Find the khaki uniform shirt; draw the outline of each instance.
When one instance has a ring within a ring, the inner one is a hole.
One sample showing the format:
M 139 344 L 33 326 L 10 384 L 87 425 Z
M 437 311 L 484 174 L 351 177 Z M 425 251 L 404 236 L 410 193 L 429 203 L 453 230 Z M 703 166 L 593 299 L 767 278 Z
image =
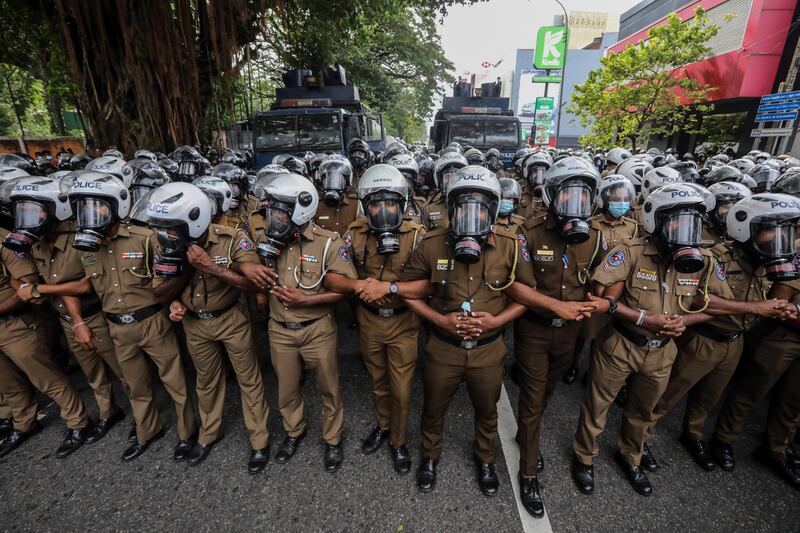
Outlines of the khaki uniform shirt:
M 16 290 L 12 286 L 11 279 L 20 280 L 24 277 L 37 274 L 37 269 L 30 255 L 24 252 L 15 252 L 0 245 L 0 259 L 3 263 L 0 266 L 0 301 L 5 300 L 16 294 Z M 0 243 L 10 232 L 0 227 Z
M 496 315 L 506 308 L 508 299 L 502 290 L 512 282 L 517 281 L 530 286 L 535 286 L 530 260 L 525 242 L 516 235 L 499 228 L 486 239 L 479 261 L 474 264 L 465 264 L 455 260 L 450 236 L 447 229 L 441 228 L 427 234 L 400 275 L 401 281 L 428 280 L 433 284 L 435 291 L 430 301 L 431 307 L 440 313 L 445 314 L 463 309 L 464 303 L 468 304 L 471 311 L 484 311 Z M 488 330 L 483 333 L 481 339 L 491 336 L 496 330 Z
M 361 219 L 354 222 L 343 237 L 344 244 L 349 247 L 350 253 L 360 279 L 372 278 L 381 281 L 400 281 L 400 274 L 408 262 L 410 257 L 426 234 L 425 228 L 419 224 L 408 220 L 404 221 L 399 231 L 400 249 L 396 254 L 382 255 L 377 252 L 377 240 L 375 236 L 369 229 L 365 220 Z M 395 309 L 405 306 L 398 298 L 392 296 L 390 307 Z
M 194 270 L 179 297 L 182 304 L 192 311 L 220 311 L 240 300 L 241 290 L 212 275 Z M 259 263 L 260 259 L 255 250 L 255 246 L 242 230 L 233 229 L 215 224 L 211 224 L 209 228 L 208 237 L 202 247 L 214 263 L 229 269 L 233 263 Z M 155 276 L 154 287 L 164 282 L 167 278 Z
M 598 213 L 590 219 L 591 225 L 594 229 L 601 232 L 609 249 L 627 241 L 638 237 L 638 223 L 634 219 L 623 216 L 618 219 L 609 220 L 603 213 Z
M 326 292 L 322 282 L 318 283 L 326 272 L 339 274 L 356 280 L 358 276 L 352 261 L 349 248 L 336 233 L 321 228 L 309 222 L 298 240 L 291 244 L 282 251 L 275 266 L 280 286 L 299 288 L 303 293 L 311 295 Z M 270 295 L 270 317 L 279 322 L 301 322 L 317 319 L 332 312 L 335 306 L 333 304 L 302 308 L 288 308 L 275 295 Z M 329 242 L 327 253 L 323 254 L 327 242 Z M 300 284 L 309 287 L 316 284 L 314 288 L 302 288 Z
M 82 257 L 83 270 L 101 299 L 104 312 L 114 314 L 132 313 L 140 309 L 160 303 L 152 292 L 152 284 L 154 275 L 151 264 L 155 251 L 155 236 L 149 228 L 139 226 L 119 224 L 117 231 L 108 244 L 101 245 L 99 251 L 92 253 L 85 253 Z
M 603 238 L 602 233 L 596 230 L 591 230 L 589 239 L 585 242 L 577 245 L 567 245 L 558 230 L 555 217 L 546 214 L 526 221 L 522 228 L 531 257 L 537 290 L 546 295 L 564 301 L 584 301 L 589 290 L 590 272 L 593 265 L 598 263 L 608 248 Z M 541 315 L 552 319 L 551 313 Z
M 423 225 L 430 231 L 441 228 L 449 228 L 449 216 L 446 204 L 446 200 L 442 192 L 437 190 L 428 198 L 427 205 L 427 220 L 423 222 Z
M 620 298 L 620 302 L 633 309 L 645 310 L 650 314 L 687 314 L 683 308 L 690 309 L 694 297 L 699 290 L 730 299 L 732 295 L 726 283 L 715 274 L 716 261 L 708 250 L 701 250 L 705 260 L 705 265 L 701 271 L 693 273 L 679 273 L 674 269 L 671 260 L 664 258 L 655 244 L 649 238 L 639 238 L 617 246 L 610 250 L 605 260 L 594 271 L 593 280 L 607 287 L 623 280 L 626 284 Z M 654 332 L 627 322 L 624 326 L 646 337 L 652 337 Z
M 246 219 L 240 216 L 239 212 L 235 211 L 229 211 L 222 214 L 215 224 L 221 226 L 233 229 L 240 229 L 246 227 Z
M 754 269 L 744 256 L 740 249 L 721 243 L 714 246 L 711 250 L 717 261 L 714 272 L 714 276 L 726 282 L 732 294 L 734 300 L 741 302 L 758 302 L 766 300 L 772 283 L 766 278 L 765 270 L 762 265 Z M 708 324 L 717 328 L 742 332 L 750 329 L 759 322 L 759 318 L 754 315 L 739 315 L 718 316 L 711 320 Z
M 336 232 L 340 235 L 345 233 L 350 224 L 356 219 L 359 213 L 359 207 L 360 203 L 357 196 L 352 193 L 347 193 L 343 199 L 340 205 L 333 207 L 329 206 L 322 201 L 319 203 L 315 217 L 313 222 L 319 227 L 331 231 Z
M 77 280 L 85 277 L 82 260 L 83 252 L 73 248 L 72 243 L 75 234 L 71 232 L 59 232 L 53 240 L 46 238 L 40 240 L 31 247 L 31 255 L 45 284 L 57 284 Z M 100 300 L 97 294 L 93 293 L 80 296 L 80 304 L 81 310 L 85 310 L 92 306 L 99 306 Z M 70 317 L 61 297 L 52 296 L 47 298 L 58 314 L 64 317 Z
M 404 220 L 409 220 L 420 225 L 424 225 L 428 218 L 428 201 L 423 197 L 414 195 L 407 203 L 404 215 Z

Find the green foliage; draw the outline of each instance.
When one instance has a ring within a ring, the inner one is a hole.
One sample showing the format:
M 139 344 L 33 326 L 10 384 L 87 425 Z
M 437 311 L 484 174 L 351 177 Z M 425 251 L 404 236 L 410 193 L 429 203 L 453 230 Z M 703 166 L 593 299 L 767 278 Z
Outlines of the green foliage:
M 698 6 L 692 19 L 682 23 L 675 13 L 669 15 L 665 24 L 651 29 L 647 40 L 636 46 L 629 45 L 621 52 L 609 55 L 601 60 L 602 67 L 591 72 L 584 84 L 576 85 L 569 111 L 579 117 L 581 125 L 591 127 L 590 133 L 580 139 L 582 143 L 607 147 L 628 142 L 633 149 L 655 136 L 668 136 L 680 131 L 692 133 L 697 131 L 699 126 L 698 117 L 710 111 L 711 106 L 699 104 L 714 88 L 685 76 L 685 65 L 699 61 L 707 57 L 709 50 L 707 43 L 719 31 L 719 26 L 712 24 L 704 10 Z
M 8 65 L 0 64 L 0 136 L 20 136 L 20 129 L 17 114 L 22 118 L 22 125 L 26 136 L 46 136 L 51 134 L 51 124 L 49 115 L 45 102 L 45 95 L 46 91 L 43 83 L 35 78 L 27 72 Z

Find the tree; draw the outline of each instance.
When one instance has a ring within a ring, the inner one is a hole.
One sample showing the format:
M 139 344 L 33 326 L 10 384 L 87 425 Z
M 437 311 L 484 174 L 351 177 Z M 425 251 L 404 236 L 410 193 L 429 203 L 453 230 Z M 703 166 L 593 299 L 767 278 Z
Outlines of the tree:
M 719 31 L 719 26 L 711 23 L 705 11 L 698 6 L 692 19 L 683 23 L 675 13 L 671 13 L 664 24 L 650 29 L 646 40 L 635 46 L 629 45 L 621 52 L 609 55 L 601 59 L 601 68 L 591 71 L 585 83 L 576 86 L 568 111 L 578 116 L 581 125 L 591 127 L 590 133 L 580 139 L 583 143 L 601 146 L 618 145 L 627 141 L 633 150 L 654 136 L 667 136 L 680 131 L 692 133 L 697 131 L 699 114 L 708 112 L 711 107 L 699 103 L 715 88 L 687 76 L 685 66 L 706 58 L 710 50 L 706 44 Z

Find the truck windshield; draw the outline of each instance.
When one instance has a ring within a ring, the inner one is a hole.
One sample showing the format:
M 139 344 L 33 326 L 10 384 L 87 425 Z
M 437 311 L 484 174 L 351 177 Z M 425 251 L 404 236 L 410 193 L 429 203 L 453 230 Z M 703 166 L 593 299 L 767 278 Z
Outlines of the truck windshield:
M 459 118 L 450 120 L 450 133 L 448 142 L 457 142 L 470 145 L 480 149 L 486 149 L 494 147 L 516 147 L 519 143 L 519 126 L 516 121 L 481 118 Z
M 255 117 L 254 133 L 256 149 L 265 150 L 284 150 L 288 151 L 317 150 L 339 150 L 341 146 L 341 126 L 338 114 L 334 113 L 264 116 Z

